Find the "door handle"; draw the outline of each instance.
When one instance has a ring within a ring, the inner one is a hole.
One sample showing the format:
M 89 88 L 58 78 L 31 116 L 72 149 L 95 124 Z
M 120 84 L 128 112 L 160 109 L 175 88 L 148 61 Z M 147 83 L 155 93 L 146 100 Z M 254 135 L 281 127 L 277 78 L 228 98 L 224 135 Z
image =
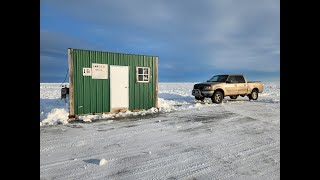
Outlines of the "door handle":
M 125 88 L 128 88 L 126 85 Z

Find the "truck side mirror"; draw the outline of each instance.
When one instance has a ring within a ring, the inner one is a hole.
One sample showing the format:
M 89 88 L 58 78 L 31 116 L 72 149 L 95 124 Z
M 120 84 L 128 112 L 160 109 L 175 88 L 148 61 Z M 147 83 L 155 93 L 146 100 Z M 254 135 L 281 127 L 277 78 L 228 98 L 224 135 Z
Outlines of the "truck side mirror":
M 226 83 L 231 83 L 231 81 L 227 80 Z

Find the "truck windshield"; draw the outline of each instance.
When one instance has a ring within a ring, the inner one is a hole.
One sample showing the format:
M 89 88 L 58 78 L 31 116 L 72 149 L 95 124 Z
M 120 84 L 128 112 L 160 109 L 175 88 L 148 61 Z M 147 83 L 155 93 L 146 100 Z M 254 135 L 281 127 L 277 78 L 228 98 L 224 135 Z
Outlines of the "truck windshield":
M 218 75 L 214 76 L 210 79 L 206 82 L 225 82 L 228 77 L 228 75 Z

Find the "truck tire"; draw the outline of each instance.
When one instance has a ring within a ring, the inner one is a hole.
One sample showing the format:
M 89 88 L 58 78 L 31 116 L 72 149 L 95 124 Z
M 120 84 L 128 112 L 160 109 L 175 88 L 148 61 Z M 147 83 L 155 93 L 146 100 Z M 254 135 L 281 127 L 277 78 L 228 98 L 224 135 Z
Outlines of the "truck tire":
M 237 99 L 238 97 L 238 95 L 234 95 L 232 96 L 228 96 L 232 99 Z
M 258 92 L 255 88 L 251 93 L 251 94 L 248 95 L 249 99 L 252 100 L 257 100 L 258 98 Z
M 195 97 L 196 101 L 197 100 L 203 101 L 204 99 L 204 97 Z
M 212 102 L 218 104 L 222 103 L 223 97 L 224 99 L 222 92 L 218 91 L 215 91 L 211 98 Z

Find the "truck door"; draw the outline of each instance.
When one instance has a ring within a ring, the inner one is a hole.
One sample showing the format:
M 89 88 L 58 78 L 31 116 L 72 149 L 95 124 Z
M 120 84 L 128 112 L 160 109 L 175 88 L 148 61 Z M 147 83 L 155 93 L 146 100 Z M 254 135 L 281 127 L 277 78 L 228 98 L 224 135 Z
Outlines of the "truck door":
M 228 82 L 227 84 L 226 82 L 225 89 L 226 92 L 224 93 L 227 95 L 237 95 L 238 93 L 237 86 L 237 82 L 235 76 L 232 76 L 230 75 L 227 80 Z
M 247 84 L 245 81 L 244 77 L 242 76 L 236 76 L 236 79 L 238 83 L 237 84 L 238 94 L 242 95 L 243 94 L 247 94 L 248 89 Z

